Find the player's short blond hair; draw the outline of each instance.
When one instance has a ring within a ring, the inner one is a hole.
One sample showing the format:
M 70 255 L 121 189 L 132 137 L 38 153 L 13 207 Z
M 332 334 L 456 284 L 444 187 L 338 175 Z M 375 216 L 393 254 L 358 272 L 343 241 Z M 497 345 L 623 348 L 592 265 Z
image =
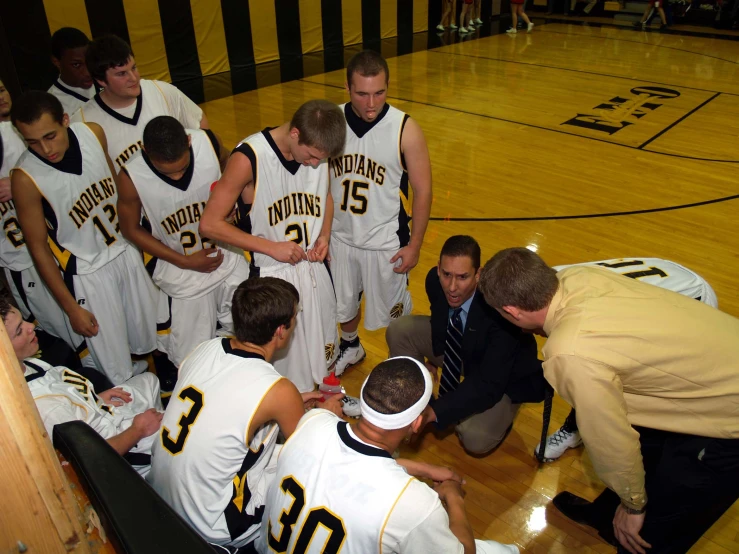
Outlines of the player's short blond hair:
M 310 100 L 302 105 L 294 114 L 290 123 L 291 129 L 296 128 L 300 133 L 299 144 L 315 148 L 330 157 L 337 157 L 343 152 L 346 134 L 346 121 L 340 108 L 335 104 L 326 100 Z

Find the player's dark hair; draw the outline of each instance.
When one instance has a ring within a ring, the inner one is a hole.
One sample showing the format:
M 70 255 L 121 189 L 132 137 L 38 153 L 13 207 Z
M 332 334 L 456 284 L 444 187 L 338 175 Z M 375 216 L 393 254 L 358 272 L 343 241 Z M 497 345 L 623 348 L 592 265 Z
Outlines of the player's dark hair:
M 384 71 L 386 78 L 386 85 L 389 81 L 389 69 L 386 61 L 382 55 L 372 50 L 363 50 L 352 57 L 347 65 L 346 71 L 347 79 L 347 83 L 351 88 L 352 82 L 352 77 L 355 72 L 359 73 L 362 77 L 374 77 Z
M 270 342 L 278 328 L 283 325 L 288 329 L 299 305 L 299 294 L 296 288 L 290 283 L 282 279 L 271 277 L 255 277 L 242 282 L 236 290 L 233 296 L 231 309 L 236 339 L 241 342 L 247 342 L 255 345 L 262 346 Z
M 133 55 L 131 48 L 125 41 L 118 37 L 113 35 L 104 35 L 90 42 L 86 52 L 86 65 L 91 76 L 96 80 L 106 82 L 106 71 L 111 68 L 119 67 L 126 64 Z
M 38 91 L 29 91 L 14 99 L 11 111 L 11 121 L 17 128 L 17 123 L 31 124 L 39 120 L 43 115 L 48 113 L 55 122 L 63 124 L 64 111 L 61 102 L 54 96 L 48 92 Z
M 169 163 L 179 161 L 189 148 L 187 133 L 181 123 L 176 119 L 170 116 L 158 116 L 149 121 L 145 127 L 143 135 L 143 142 L 145 151 L 149 158 L 162 162 Z
M 440 259 L 445 256 L 450 257 L 460 257 L 465 256 L 471 259 L 475 271 L 480 267 L 481 259 L 481 250 L 479 244 L 473 237 L 466 235 L 455 235 L 447 239 L 442 248 L 440 255 Z
M 52 35 L 51 42 L 51 52 L 53 57 L 60 61 L 66 50 L 87 46 L 90 42 L 89 38 L 80 30 L 72 27 L 64 27 L 59 29 Z
M 384 414 L 396 414 L 404 411 L 416 403 L 425 392 L 425 380 L 418 365 L 415 361 L 405 358 L 394 358 L 382 362 L 373 369 L 364 387 L 362 396 L 367 405 L 377 412 Z
M 7 289 L 0 290 L 0 317 L 4 322 L 7 316 L 16 306 L 15 301 L 11 294 Z
M 548 266 L 541 257 L 532 251 L 522 247 L 503 249 L 486 262 L 482 270 L 479 285 L 486 301 L 490 306 L 500 309 L 506 306 L 513 306 L 525 311 L 531 312 L 540 310 L 548 306 L 557 290 L 559 285 L 555 270 Z
M 299 129 L 299 143 L 317 149 L 331 157 L 335 157 L 343 153 L 346 133 L 346 121 L 340 108 L 335 104 L 326 100 L 310 100 L 302 105 L 294 114 L 289 127 Z

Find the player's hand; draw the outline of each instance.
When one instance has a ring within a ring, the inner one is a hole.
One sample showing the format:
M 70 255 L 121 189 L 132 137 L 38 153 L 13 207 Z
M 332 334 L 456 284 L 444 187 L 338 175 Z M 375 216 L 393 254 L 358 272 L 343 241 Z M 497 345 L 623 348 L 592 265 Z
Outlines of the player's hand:
M 341 418 L 345 417 L 343 410 L 343 404 L 341 400 L 346 396 L 343 394 L 335 394 L 330 396 L 323 401 L 318 406 L 322 408 L 330 411 L 336 415 Z
M 646 513 L 640 514 L 630 514 L 624 509 L 623 505 L 619 505 L 615 513 L 613 524 L 615 537 L 624 548 L 633 554 L 646 554 L 646 548 L 651 548 L 651 545 L 642 538 L 639 533 L 643 526 Z
M 0 179 L 0 202 L 6 202 L 12 200 L 11 183 L 10 178 L 8 177 Z
M 301 395 L 305 409 L 309 410 L 314 408 L 319 404 L 317 403 L 323 399 L 323 394 L 319 391 L 310 391 L 312 392 L 301 393 Z
M 105 404 L 115 406 L 121 406 L 132 401 L 132 397 L 130 393 L 119 387 L 115 387 L 102 392 L 97 395 L 103 400 Z
M 322 262 L 326 259 L 331 260 L 328 256 L 329 248 L 329 242 L 326 237 L 320 236 L 314 243 L 313 247 L 307 252 L 308 260 L 312 262 Z
M 269 254 L 275 260 L 293 265 L 307 258 L 305 251 L 297 244 L 291 241 L 287 241 L 283 242 L 275 242 L 274 246 Z
M 453 498 L 463 499 L 466 494 L 460 482 L 455 480 L 447 480 L 433 487 L 439 496 L 440 500 L 446 503 Z
M 217 269 L 223 261 L 224 257 L 223 252 L 213 246 L 209 248 L 205 248 L 191 255 L 186 256 L 186 269 L 204 273 L 210 273 Z
M 76 333 L 85 337 L 92 337 L 97 335 L 99 330 L 98 322 L 92 313 L 78 306 L 72 313 L 68 314 L 69 319 L 73 329 Z
M 135 416 L 131 425 L 140 433 L 141 438 L 147 437 L 155 433 L 159 430 L 163 416 L 163 413 L 158 412 L 156 409 L 152 408 Z
M 398 259 L 402 260 L 401 265 L 392 269 L 396 273 L 404 274 L 407 273 L 417 265 L 419 258 L 419 250 L 409 245 L 402 248 L 390 259 L 390 263 L 394 264 Z

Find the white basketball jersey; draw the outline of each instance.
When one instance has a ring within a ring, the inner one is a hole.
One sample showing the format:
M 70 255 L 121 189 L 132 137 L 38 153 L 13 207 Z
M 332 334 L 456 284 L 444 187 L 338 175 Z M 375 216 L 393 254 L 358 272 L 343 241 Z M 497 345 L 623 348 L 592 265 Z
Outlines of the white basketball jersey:
M 163 418 L 160 439 L 153 447 L 152 469 L 148 479 L 162 498 L 208 541 L 215 544 L 241 546 L 249 541 L 259 529 L 268 482 L 265 470 L 275 449 L 278 427 L 276 423 L 269 423 L 256 430 L 251 441 L 246 443 L 248 427 L 264 396 L 281 377 L 272 366 L 257 355 L 232 348 L 228 338 L 220 338 L 201 343 L 181 365 L 177 383 Z
M 240 227 L 253 235 L 277 242 L 293 241 L 308 251 L 319 236 L 322 228 L 328 187 L 328 164 L 324 161 L 316 168 L 285 159 L 267 129 L 246 138 L 235 149 L 250 158 L 253 167 L 255 189 L 253 203 L 239 223 Z M 252 266 L 259 267 L 276 266 L 284 264 L 262 253 L 252 253 Z
M 575 266 L 588 266 L 601 267 L 620 274 L 699 300 L 713 307 L 718 308 L 717 298 L 712 288 L 705 279 L 689 269 L 672 261 L 654 258 L 620 258 L 608 260 L 568 265 L 555 266 L 554 269 L 558 271 Z
M 168 102 L 157 81 L 140 79 L 141 93 L 133 105 L 123 110 L 114 110 L 104 103 L 100 96 L 96 95 L 93 100 L 80 109 L 77 116 L 81 121 L 97 123 L 105 130 L 108 146 L 108 153 L 118 172 L 131 156 L 141 148 L 144 130 L 148 122 L 156 116 L 167 115 L 177 118 L 187 128 L 192 126 L 182 120 Z
M 29 149 L 22 155 L 17 167 L 31 178 L 40 192 L 49 235 L 49 245 L 61 268 L 68 275 L 91 273 L 102 267 L 122 253 L 128 244 L 119 232 L 117 216 L 117 190 L 100 143 L 95 135 L 85 124 L 75 123 L 69 126 L 69 149 L 60 163 L 54 164 L 39 157 Z M 82 158 L 80 167 L 69 171 L 59 170 L 60 167 L 68 168 L 73 158 Z
M 17 217 L 13 200 L 0 203 L 0 223 L 2 227 L 2 235 L 0 235 L 0 265 L 14 271 L 21 271 L 32 266 L 33 262 L 27 250 Z M 26 149 L 25 143 L 10 122 L 0 122 L 0 139 L 2 143 L 2 156 L 0 156 L 0 178 L 8 178 L 11 170 Z
M 57 79 L 47 91 L 58 99 L 61 103 L 65 113 L 70 116 L 74 114 L 82 107 L 86 105 L 96 94 L 96 87 L 92 86 L 87 89 L 76 87 L 72 87 L 62 82 L 61 79 Z
M 304 416 L 294 434 L 288 439 L 280 452 L 275 480 L 269 490 L 261 535 L 256 545 L 262 554 L 276 552 L 320 554 L 363 554 L 379 552 L 385 525 L 397 502 L 414 480 L 387 452 L 359 441 L 348 424 L 326 410 L 313 410 Z
M 343 156 L 330 159 L 331 190 L 334 203 L 332 236 L 354 247 L 372 250 L 396 250 L 401 246 L 407 245 L 410 237 L 409 223 L 410 219 L 408 176 L 401 153 L 401 137 L 408 115 L 387 104 L 376 120 L 371 123 L 365 122 L 353 112 L 350 102 L 342 106 L 347 122 L 346 139 Z
M 183 255 L 190 255 L 203 249 L 203 241 L 198 231 L 199 222 L 208 199 L 211 185 L 219 180 L 221 175 L 220 166 L 210 135 L 201 130 L 186 130 L 192 139 L 190 151 L 190 164 L 181 179 L 173 180 L 157 171 L 144 151 L 136 152 L 123 168 L 131 179 L 138 192 L 152 235 L 171 249 Z M 239 261 L 240 255 L 224 249 L 224 261 L 214 272 L 206 273 L 181 269 L 163 260 L 155 260 L 156 264 L 152 277 L 155 283 L 170 296 L 176 298 L 197 298 L 213 290 L 228 276 Z

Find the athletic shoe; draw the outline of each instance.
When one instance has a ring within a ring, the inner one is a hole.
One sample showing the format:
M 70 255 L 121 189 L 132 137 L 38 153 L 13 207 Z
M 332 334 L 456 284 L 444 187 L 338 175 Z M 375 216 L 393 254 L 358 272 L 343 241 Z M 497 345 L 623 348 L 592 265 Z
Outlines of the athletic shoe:
M 451 23 L 449 27 L 450 29 L 455 30 L 459 27 L 453 23 Z
M 547 462 L 553 461 L 562 456 L 566 450 L 580 446 L 583 442 L 578 431 L 568 432 L 563 426 L 557 431 L 547 437 L 544 461 Z M 540 443 L 535 450 L 536 454 L 538 455 L 540 447 Z
M 507 28 L 506 33 L 511 34 L 516 34 L 517 32 L 517 30 L 516 29 L 511 27 L 511 28 L 508 29 Z
M 459 33 L 462 34 L 468 34 L 470 31 L 465 27 L 460 27 L 459 29 Z
M 360 362 L 365 359 L 366 353 L 357 337 L 355 340 L 350 342 L 342 339 L 340 343 L 340 349 L 334 370 L 337 377 L 343 374 L 347 368 Z
M 534 27 L 534 23 L 529 23 L 527 27 L 527 32 L 531 32 Z
M 444 31 L 445 29 L 443 25 L 442 24 L 438 24 L 440 25 L 437 25 L 436 29 L 440 31 Z
M 148 371 L 149 367 L 148 361 L 145 359 L 140 360 L 132 360 L 133 376 L 138 375 Z
M 482 25 L 483 23 L 483 22 L 480 18 L 476 18 L 478 19 L 472 20 L 478 25 Z
M 360 407 L 360 403 L 358 398 L 346 395 L 341 401 L 342 403 L 342 409 L 346 417 L 358 418 L 361 413 Z

